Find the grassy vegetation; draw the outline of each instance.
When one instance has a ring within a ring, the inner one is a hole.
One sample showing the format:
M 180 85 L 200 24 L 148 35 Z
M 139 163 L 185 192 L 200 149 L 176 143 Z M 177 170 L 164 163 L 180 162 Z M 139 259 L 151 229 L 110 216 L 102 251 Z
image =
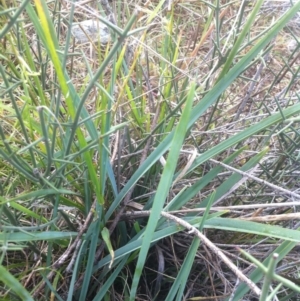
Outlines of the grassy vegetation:
M 298 207 L 300 203 L 299 184 L 300 103 L 299 98 L 299 1 L 292 5 L 289 1 L 140 1 L 86 2 L 29 0 L 8 2 L 2 0 L 0 19 L 0 216 L 0 300 L 248 300 L 296 300 L 300 295 L 297 245 L 300 240 Z M 71 33 L 72 24 L 90 19 L 99 20 L 109 27 L 112 42 L 103 45 L 100 37 L 85 44 L 77 43 Z

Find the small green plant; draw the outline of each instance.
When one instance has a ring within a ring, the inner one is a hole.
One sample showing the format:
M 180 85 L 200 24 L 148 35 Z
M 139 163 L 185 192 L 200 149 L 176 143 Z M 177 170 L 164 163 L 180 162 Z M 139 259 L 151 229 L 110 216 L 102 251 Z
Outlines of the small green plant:
M 223 1 L 180 3 L 170 1 L 148 2 L 139 7 L 137 3 L 116 1 L 112 5 L 105 0 L 87 5 L 73 1 L 68 2 L 36 0 L 32 2 L 26 0 L 21 3 L 1 1 L 0 61 L 0 158 L 0 186 L 1 300 L 189 300 L 193 297 L 225 295 L 231 300 L 252 297 L 265 301 L 300 293 L 300 287 L 276 275 L 276 266 L 289 255 L 300 240 L 298 225 L 292 229 L 287 223 L 275 224 L 275 208 L 299 205 L 299 196 L 294 179 L 293 165 L 298 166 L 300 103 L 295 89 L 299 68 L 294 68 L 300 44 L 282 60 L 282 67 L 269 67 L 268 60 L 273 54 L 275 43 L 300 8 L 300 1 L 275 20 L 264 16 L 264 0 L 228 2 Z M 72 26 L 87 18 L 94 19 L 109 27 L 111 43 L 101 44 L 101 37 L 84 45 L 77 44 L 72 35 Z M 271 254 L 264 253 L 261 263 L 250 256 L 248 262 L 237 253 L 233 260 L 223 248 L 233 245 L 258 246 L 264 241 L 276 254 L 276 264 Z M 199 249 L 222 262 L 222 268 L 211 262 L 202 263 L 202 275 L 199 271 Z M 258 267 L 249 274 L 241 271 L 252 262 Z M 296 218 L 285 208 L 280 219 Z M 230 291 L 224 289 L 238 280 L 242 282 Z M 268 291 L 274 281 L 280 282 L 273 291 Z M 209 278 L 211 282 L 202 288 L 203 281 Z M 291 28 L 290 35 L 299 43 Z M 262 212 L 262 220 L 254 220 Z M 261 289 L 260 281 L 267 275 Z M 228 278 L 220 275 L 230 273 Z

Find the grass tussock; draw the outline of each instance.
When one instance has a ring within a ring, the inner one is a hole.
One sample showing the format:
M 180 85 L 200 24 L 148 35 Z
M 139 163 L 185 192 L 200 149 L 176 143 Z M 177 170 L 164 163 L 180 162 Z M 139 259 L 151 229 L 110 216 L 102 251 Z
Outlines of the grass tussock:
M 219 300 L 296 300 L 300 294 L 299 279 L 298 244 L 300 240 L 297 208 L 300 200 L 299 187 L 299 39 L 299 2 L 293 4 L 289 1 L 126 1 L 24 1 L 1 1 L 0 28 L 0 221 L 0 300 Z M 82 31 L 81 41 L 74 35 L 74 25 Z M 84 27 L 88 19 L 97 26 Z

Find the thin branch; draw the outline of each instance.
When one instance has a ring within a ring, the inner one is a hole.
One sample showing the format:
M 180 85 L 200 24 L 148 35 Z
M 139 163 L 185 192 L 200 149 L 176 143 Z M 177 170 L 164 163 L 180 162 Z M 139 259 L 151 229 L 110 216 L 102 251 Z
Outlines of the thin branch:
M 285 207 L 300 206 L 300 201 L 298 202 L 283 202 L 279 203 L 259 204 L 242 205 L 230 206 L 224 206 L 212 207 L 211 206 L 210 211 L 227 211 L 247 210 L 251 209 L 270 208 L 276 208 Z M 134 211 L 132 212 L 127 212 L 123 214 L 122 218 L 123 220 L 134 219 L 145 217 L 149 215 L 148 211 Z M 199 213 L 203 212 L 207 209 L 205 208 L 196 208 L 194 209 L 183 209 L 179 210 L 169 211 L 170 214 L 177 214 L 194 213 L 192 212 Z M 130 203 L 127 205 L 130 206 Z
M 300 213 L 287 213 L 289 214 L 271 215 L 260 216 L 246 217 L 241 217 L 238 219 L 245 220 L 259 222 L 267 222 L 282 221 L 295 220 L 299 220 L 300 218 Z
M 251 179 L 255 181 L 271 188 L 275 190 L 280 191 L 290 196 L 300 200 L 300 195 L 291 191 L 270 183 L 266 181 L 242 171 L 232 167 L 219 161 L 212 159 L 209 160 L 212 162 L 218 164 L 226 168 L 227 169 L 240 174 Z
M 83 235 L 89 226 L 93 219 L 94 215 L 95 201 L 94 201 L 93 205 L 92 205 L 88 215 L 83 225 L 74 241 L 71 245 L 60 257 L 52 266 L 52 271 L 48 274 L 47 279 L 50 280 L 53 278 L 56 272 L 66 261 L 70 256 L 72 252 L 73 252 L 73 258 L 75 258 L 77 254 L 79 248 L 82 235 Z M 43 282 L 37 289 L 32 296 L 37 297 L 44 287 L 46 283 L 47 282 Z M 70 269 L 70 264 L 69 267 Z
M 248 278 L 239 270 L 237 266 L 234 265 L 226 255 L 203 234 L 195 227 L 191 225 L 185 221 L 175 216 L 165 212 L 161 212 L 161 215 L 166 218 L 174 221 L 178 224 L 189 230 L 189 234 L 193 234 L 200 238 L 203 243 L 212 251 L 233 271 L 240 281 L 241 281 L 247 284 L 252 291 L 258 296 L 260 296 L 261 292 L 261 290 L 257 287 L 255 283 L 253 282 Z

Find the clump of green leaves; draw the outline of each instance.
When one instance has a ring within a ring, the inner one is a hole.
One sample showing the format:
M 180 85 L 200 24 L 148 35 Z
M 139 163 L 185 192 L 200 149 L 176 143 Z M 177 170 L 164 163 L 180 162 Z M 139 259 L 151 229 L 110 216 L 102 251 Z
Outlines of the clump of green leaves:
M 201 279 L 194 282 L 194 290 L 189 284 L 194 275 L 196 258 L 202 243 L 228 266 L 234 277 L 244 280 L 232 293 L 231 300 L 243 298 L 250 290 L 258 296 L 261 292 L 258 282 L 266 275 L 261 295 L 270 298 L 276 293 L 269 294 L 269 286 L 276 280 L 292 294 L 299 293 L 299 287 L 277 276 L 272 254 L 268 254 L 250 275 L 243 275 L 217 246 L 200 235 L 204 231 L 240 234 L 222 243 L 244 244 L 244 233 L 253 245 L 266 237 L 269 244 L 276 242 L 276 261 L 283 260 L 300 240 L 299 232 L 284 225 L 264 224 L 234 216 L 231 208 L 252 210 L 271 202 L 274 194 L 278 192 L 283 200 L 300 197 L 292 187 L 280 181 L 294 160 L 299 138 L 297 115 L 300 111 L 298 99 L 293 97 L 285 106 L 272 91 L 283 83 L 288 87 L 284 92 L 285 97 L 291 92 L 299 71 L 292 68 L 295 52 L 290 54 L 284 67 L 276 71 L 271 82 L 259 91 L 263 100 L 259 105 L 250 104 L 250 97 L 261 73 L 253 74 L 253 68 L 267 66 L 266 58 L 271 53 L 274 41 L 300 8 L 298 2 L 274 23 L 264 24 L 264 30 L 252 30 L 261 20 L 262 2 L 221 5 L 221 1 L 192 3 L 148 3 L 136 10 L 127 3 L 116 2 L 113 11 L 108 2 L 102 1 L 93 8 L 76 3 L 45 2 L 37 0 L 32 3 L 26 0 L 20 5 L 2 3 L 1 24 L 0 105 L 1 207 L 1 294 L 3 299 L 42 300 L 111 300 L 111 295 L 120 300 L 135 300 L 146 294 L 149 300 L 180 300 L 201 294 Z M 71 27 L 80 14 L 95 18 L 109 27 L 113 43 L 101 47 L 101 39 L 86 46 L 72 44 Z M 185 228 L 189 230 L 185 237 L 190 239 L 182 256 L 174 243 Z M 209 17 L 195 28 L 193 22 L 186 22 L 186 16 L 198 18 L 202 11 Z M 279 157 L 269 146 L 270 142 L 285 150 Z M 246 95 L 235 110 L 234 98 L 246 91 Z M 266 191 L 261 204 L 242 207 L 258 198 Z M 105 11 L 115 13 L 111 22 L 103 15 Z M 229 203 L 223 202 L 234 192 L 236 200 Z M 292 74 L 288 83 L 282 81 L 288 71 Z M 237 10 L 236 14 L 229 18 L 230 9 Z M 194 31 L 194 41 L 187 33 Z M 274 153 L 274 159 L 269 159 L 269 152 Z M 251 110 L 251 118 L 244 113 Z M 153 268 L 160 272 L 153 276 Z M 231 116 L 232 109 L 238 117 Z

